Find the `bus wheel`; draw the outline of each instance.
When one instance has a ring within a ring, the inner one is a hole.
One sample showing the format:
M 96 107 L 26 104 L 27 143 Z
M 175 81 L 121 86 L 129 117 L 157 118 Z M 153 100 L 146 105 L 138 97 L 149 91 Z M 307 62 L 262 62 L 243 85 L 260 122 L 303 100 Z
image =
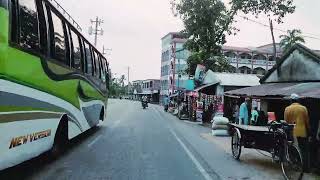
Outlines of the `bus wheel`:
M 62 119 L 60 123 L 56 132 L 54 142 L 52 147 L 50 151 L 50 154 L 51 158 L 56 159 L 64 152 L 65 152 L 67 144 L 68 144 L 68 125 L 67 120 Z
M 100 115 L 99 120 L 104 121 L 104 114 L 105 116 L 104 112 L 104 108 L 103 106 L 100 112 Z

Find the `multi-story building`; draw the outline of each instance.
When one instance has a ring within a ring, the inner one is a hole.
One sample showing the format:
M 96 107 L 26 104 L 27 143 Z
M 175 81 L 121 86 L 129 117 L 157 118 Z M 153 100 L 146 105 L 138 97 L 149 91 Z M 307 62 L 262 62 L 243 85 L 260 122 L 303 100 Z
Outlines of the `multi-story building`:
M 186 40 L 180 33 L 174 32 L 169 33 L 161 39 L 162 43 L 161 70 L 161 79 L 160 101 L 161 101 L 163 96 L 174 94 L 178 90 L 185 89 L 187 85 L 189 77 L 185 72 L 187 68 L 187 59 L 191 53 L 183 48 L 183 46 Z M 233 73 L 253 74 L 257 74 L 258 76 L 262 76 L 276 64 L 275 59 L 277 60 L 281 57 L 283 52 L 279 44 L 276 44 L 277 53 L 276 57 L 277 58 L 273 58 L 273 44 L 269 44 L 257 47 L 252 47 L 243 48 L 245 47 L 223 46 L 222 51 L 233 68 Z
M 162 45 L 161 68 L 161 87 L 160 96 L 162 97 L 168 95 L 174 94 L 177 90 L 184 89 L 187 85 L 189 77 L 185 72 L 187 65 L 187 59 L 189 56 L 189 51 L 185 50 L 183 46 L 186 41 L 186 39 L 182 37 L 180 33 L 172 32 L 162 38 Z
M 233 71 L 238 73 L 253 74 L 263 75 L 269 70 L 277 63 L 274 59 L 273 52 L 273 44 L 268 44 L 259 47 L 247 48 L 240 47 L 224 46 L 222 49 L 224 54 L 234 69 Z M 275 59 L 277 60 L 281 57 L 283 52 L 278 43 L 276 46 L 277 51 L 277 55 Z
M 143 95 L 144 95 L 148 96 L 151 102 L 159 102 L 160 86 L 160 80 L 152 79 L 149 79 L 145 80 L 141 80 L 133 81 L 132 83 L 133 99 L 139 100 Z

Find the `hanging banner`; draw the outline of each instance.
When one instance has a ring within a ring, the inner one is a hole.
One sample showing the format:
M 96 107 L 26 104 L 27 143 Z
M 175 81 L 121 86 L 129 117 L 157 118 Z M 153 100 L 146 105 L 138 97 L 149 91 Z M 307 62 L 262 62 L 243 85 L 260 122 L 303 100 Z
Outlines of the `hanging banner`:
M 195 72 L 195 76 L 194 79 L 199 82 L 203 82 L 205 74 L 206 69 L 205 66 L 198 64 Z
M 196 119 L 198 122 L 202 122 L 203 109 L 204 107 L 203 106 L 203 102 L 198 101 L 197 104 L 196 115 Z

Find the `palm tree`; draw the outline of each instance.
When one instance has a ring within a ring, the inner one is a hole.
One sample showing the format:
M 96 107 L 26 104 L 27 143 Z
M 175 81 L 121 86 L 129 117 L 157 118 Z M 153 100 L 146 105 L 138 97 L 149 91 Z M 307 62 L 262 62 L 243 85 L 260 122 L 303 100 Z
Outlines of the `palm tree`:
M 288 52 L 291 48 L 293 46 L 298 43 L 305 43 L 304 36 L 303 38 L 301 30 L 295 29 L 291 30 L 289 30 L 287 31 L 287 35 L 281 35 L 280 37 L 281 41 L 280 42 L 280 46 L 283 48 L 284 52 Z
M 124 80 L 126 79 L 125 76 L 126 75 L 121 75 L 120 79 L 118 80 L 120 80 L 120 84 L 121 84 L 123 88 L 124 86 Z

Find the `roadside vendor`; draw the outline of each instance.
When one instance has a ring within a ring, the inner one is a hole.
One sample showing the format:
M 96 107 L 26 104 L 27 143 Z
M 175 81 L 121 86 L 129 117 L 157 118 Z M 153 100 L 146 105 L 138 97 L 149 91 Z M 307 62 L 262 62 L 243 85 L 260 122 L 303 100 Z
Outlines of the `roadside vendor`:
M 239 124 L 248 125 L 249 125 L 249 114 L 248 107 L 250 102 L 250 98 L 245 98 L 245 101 L 241 104 L 240 108 L 239 117 Z
M 308 171 L 309 167 L 309 141 L 308 137 L 310 137 L 310 132 L 309 117 L 307 108 L 299 103 L 299 99 L 300 99 L 299 95 L 295 94 L 290 95 L 291 102 L 292 104 L 285 109 L 284 118 L 287 123 L 291 124 L 295 124 L 295 126 L 293 132 L 293 136 L 297 139 L 298 145 L 303 157 L 304 171 Z
M 257 125 L 258 119 L 259 117 L 258 108 L 256 107 L 255 106 L 251 112 L 251 125 Z

